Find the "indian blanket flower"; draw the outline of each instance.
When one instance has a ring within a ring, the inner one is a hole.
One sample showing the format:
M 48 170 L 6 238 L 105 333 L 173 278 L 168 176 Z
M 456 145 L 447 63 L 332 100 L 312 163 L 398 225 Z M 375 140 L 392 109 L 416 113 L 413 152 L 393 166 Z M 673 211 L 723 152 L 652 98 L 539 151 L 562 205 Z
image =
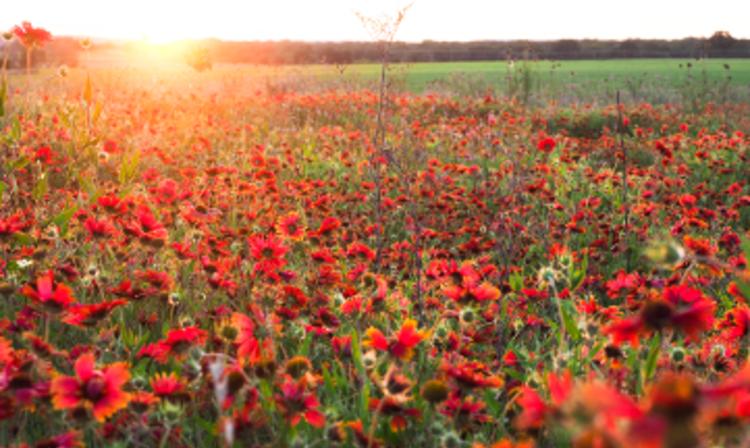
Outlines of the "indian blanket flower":
M 750 334 L 750 309 L 746 306 L 740 306 L 728 311 L 719 325 L 723 330 L 724 337 L 729 341 L 740 341 L 749 336 Z
M 138 357 L 149 357 L 160 363 L 166 363 L 170 356 L 181 357 L 185 355 L 189 348 L 198 345 L 202 345 L 205 341 L 208 335 L 206 331 L 193 326 L 180 329 L 173 329 L 168 332 L 166 338 L 160 341 L 146 345 L 139 352 Z
M 479 388 L 497 388 L 502 386 L 503 382 L 501 378 L 490 373 L 487 366 L 477 361 L 464 361 L 466 362 L 454 363 L 446 362 L 442 367 L 442 371 L 449 377 L 453 379 L 460 388 L 468 390 Z
M 52 39 L 51 33 L 43 28 L 35 27 L 28 21 L 24 21 L 22 24 L 13 28 L 13 33 L 18 39 L 24 47 L 31 48 L 37 48 L 42 46 Z
M 296 212 L 292 212 L 282 217 L 281 217 L 276 227 L 279 234 L 283 237 L 296 241 L 302 240 L 305 235 L 305 226 L 300 215 Z
M 161 399 L 176 401 L 183 401 L 188 399 L 187 386 L 185 380 L 181 378 L 174 372 L 165 373 L 157 373 L 149 382 L 153 392 L 153 395 Z
M 97 369 L 95 365 L 95 356 L 91 353 L 85 353 L 78 358 L 74 365 L 75 376 L 58 376 L 52 379 L 50 388 L 53 406 L 57 409 L 63 410 L 90 409 L 97 421 L 102 422 L 121 409 L 127 407 L 131 395 L 122 389 L 131 378 L 127 365 L 122 362 L 110 364 L 101 369 Z
M 375 328 L 369 328 L 366 332 L 366 337 L 363 346 L 386 352 L 395 357 L 402 360 L 409 360 L 413 354 L 413 349 L 426 338 L 426 333 L 418 330 L 416 321 L 412 319 L 407 319 L 396 333 L 389 339 L 379 330 Z
M 292 427 L 296 426 L 303 418 L 309 424 L 317 428 L 322 428 L 325 424 L 325 416 L 318 410 L 319 404 L 318 400 L 315 394 L 307 390 L 304 381 L 294 381 L 288 378 L 281 386 L 281 393 L 276 395 L 276 401 L 283 414 Z
M 28 226 L 28 223 L 24 221 L 20 214 L 15 214 L 5 218 L 0 218 L 0 241 L 6 238 L 10 237 L 17 232 L 22 231 Z
M 116 308 L 127 303 L 127 301 L 119 299 L 92 304 L 86 304 L 74 305 L 66 309 L 62 321 L 71 325 L 82 327 L 90 327 L 94 326 L 102 320 L 106 318 Z
M 405 406 L 403 401 L 392 396 L 388 396 L 381 399 L 375 398 L 371 398 L 369 404 L 369 409 L 379 414 L 385 415 L 390 417 L 390 427 L 395 432 L 404 430 L 407 426 L 409 417 L 416 418 L 421 416 L 419 409 Z
M 286 265 L 285 255 L 288 250 L 288 248 L 282 244 L 281 240 L 272 235 L 267 237 L 259 236 L 250 237 L 248 241 L 250 248 L 250 253 L 255 262 L 254 270 L 271 276 L 276 275 L 276 271 Z
M 53 272 L 50 270 L 38 277 L 34 283 L 28 284 L 21 289 L 21 293 L 28 298 L 42 306 L 45 310 L 56 313 L 62 311 L 76 301 L 72 294 L 72 289 L 63 283 L 55 281 Z
M 480 399 L 470 395 L 465 397 L 458 394 L 451 394 L 448 399 L 444 402 L 440 409 L 440 413 L 447 417 L 453 418 L 456 425 L 462 430 L 469 430 L 478 425 L 490 423 L 494 420 L 487 412 L 487 406 L 485 402 Z
M 462 286 L 448 286 L 442 292 L 450 299 L 460 303 L 470 303 L 475 302 L 480 303 L 488 301 L 494 301 L 499 299 L 501 294 L 497 288 L 486 282 L 476 284 L 465 284 Z
M 33 446 L 36 448 L 81 448 L 85 447 L 81 433 L 77 431 L 70 431 L 38 442 Z
M 43 28 L 34 27 L 30 22 L 25 21 L 19 26 L 15 26 L 12 31 L 17 38 L 26 49 L 26 64 L 27 74 L 29 73 L 32 62 L 32 53 L 34 49 L 41 47 L 53 39 L 50 32 Z
M 611 386 L 601 381 L 591 381 L 574 384 L 570 372 L 566 372 L 559 376 L 551 373 L 547 375 L 547 382 L 550 398 L 549 402 L 545 401 L 535 390 L 527 386 L 522 387 L 516 399 L 516 404 L 520 405 L 521 411 L 516 418 L 515 425 L 522 430 L 533 430 L 541 428 L 547 420 L 553 418 L 561 421 L 570 418 L 576 418 L 593 426 L 580 431 L 585 434 L 587 430 L 611 432 L 624 420 L 632 420 L 642 417 L 642 411 L 630 398 Z
M 240 313 L 233 313 L 231 320 L 236 332 L 234 342 L 237 347 L 237 356 L 239 360 L 254 363 L 261 359 L 261 348 L 260 343 L 255 336 L 255 324 L 251 318 L 244 314 Z
M 607 296 L 613 299 L 618 298 L 622 292 L 629 293 L 634 291 L 641 285 L 642 281 L 640 277 L 637 273 L 627 273 L 621 269 L 614 278 L 606 282 Z
M 547 136 L 540 139 L 537 144 L 537 149 L 542 152 L 548 153 L 553 151 L 557 143 L 554 138 Z
M 106 220 L 98 220 L 92 217 L 88 217 L 84 223 L 84 226 L 89 233 L 92 238 L 103 238 L 107 237 L 113 233 L 113 228 L 111 224 Z
M 452 271 L 450 275 L 453 279 L 453 283 L 444 287 L 442 292 L 447 297 L 456 302 L 465 304 L 472 303 L 480 303 L 499 300 L 501 294 L 500 290 L 489 283 L 482 280 L 482 274 L 468 263 Z
M 667 329 L 672 329 L 682 332 L 691 339 L 695 339 L 700 333 L 709 330 L 713 327 L 715 304 L 713 300 L 704 296 L 699 290 L 685 285 L 680 285 L 665 288 L 660 297 L 650 298 L 642 305 L 638 314 L 619 320 L 605 327 L 604 331 L 612 336 L 615 343 L 628 342 L 637 346 L 639 337 Z
M 162 223 L 158 221 L 151 210 L 147 207 L 141 205 L 136 212 L 136 219 L 126 224 L 124 227 L 125 232 L 140 239 L 143 243 L 156 248 L 163 246 L 166 242 L 168 238 L 168 232 Z
M 515 424 L 521 429 L 526 430 L 540 428 L 544 423 L 548 415 L 556 409 L 561 407 L 569 397 L 572 389 L 572 378 L 569 371 L 565 371 L 562 375 L 558 376 L 550 372 L 546 378 L 551 400 L 549 404 L 542 399 L 538 392 L 530 387 L 525 385 L 520 388 L 515 401 L 521 407 L 521 413 L 517 416 Z

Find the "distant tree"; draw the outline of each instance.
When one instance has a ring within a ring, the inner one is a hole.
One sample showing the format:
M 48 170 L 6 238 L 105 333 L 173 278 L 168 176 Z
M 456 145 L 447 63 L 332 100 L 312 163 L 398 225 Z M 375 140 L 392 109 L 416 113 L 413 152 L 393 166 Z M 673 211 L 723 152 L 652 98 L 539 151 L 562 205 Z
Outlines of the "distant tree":
M 564 39 L 555 42 L 552 47 L 553 52 L 559 57 L 564 58 L 573 58 L 577 56 L 581 49 L 581 44 L 576 40 L 568 39 Z
M 727 31 L 716 31 L 709 39 L 709 44 L 712 49 L 726 50 L 732 48 L 736 44 L 737 40 Z
M 639 42 L 635 40 L 630 39 L 624 41 L 619 44 L 619 49 L 624 57 L 635 57 L 638 53 L 640 47 Z

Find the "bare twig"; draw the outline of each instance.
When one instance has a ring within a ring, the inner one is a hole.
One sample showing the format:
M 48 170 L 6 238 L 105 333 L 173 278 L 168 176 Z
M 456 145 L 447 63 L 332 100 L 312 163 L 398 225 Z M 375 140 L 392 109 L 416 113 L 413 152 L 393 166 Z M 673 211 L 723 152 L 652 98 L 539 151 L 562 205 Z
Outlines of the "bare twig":
M 617 111 L 617 121 L 615 129 L 619 139 L 619 147 L 622 158 L 622 179 L 623 187 L 622 192 L 623 224 L 623 230 L 622 243 L 625 247 L 625 251 L 627 271 L 629 272 L 631 268 L 630 264 L 629 247 L 629 214 L 628 191 L 628 162 L 627 151 L 624 144 L 623 133 L 623 125 L 622 110 L 620 98 L 620 91 L 618 90 L 616 95 Z
M 375 150 L 370 158 L 370 168 L 373 174 L 375 186 L 376 254 L 375 263 L 375 270 L 378 271 L 381 263 L 384 244 L 384 223 L 382 206 L 383 186 L 383 177 L 379 166 L 383 158 L 387 160 L 386 141 L 387 127 L 385 121 L 387 105 L 387 72 L 390 48 L 406 13 L 413 4 L 409 4 L 398 11 L 395 17 L 368 17 L 361 13 L 355 13 L 363 25 L 373 38 L 381 44 L 381 65 L 379 85 L 379 98 L 377 108 L 376 128 L 371 143 Z

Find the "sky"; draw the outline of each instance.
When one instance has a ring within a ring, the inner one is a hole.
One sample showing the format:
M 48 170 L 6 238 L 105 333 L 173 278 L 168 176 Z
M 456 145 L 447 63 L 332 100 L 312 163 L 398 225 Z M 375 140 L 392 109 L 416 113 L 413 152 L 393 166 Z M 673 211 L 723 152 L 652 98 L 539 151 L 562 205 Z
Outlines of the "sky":
M 156 42 L 213 37 L 225 40 L 296 40 L 319 41 L 370 40 L 370 36 L 356 16 L 357 12 L 373 17 L 386 17 L 408 4 L 407 0 L 69 0 L 7 0 L 0 10 L 0 31 L 26 20 L 55 34 L 117 39 L 145 39 Z M 709 36 L 716 30 L 726 30 L 738 38 L 750 38 L 750 0 L 626 0 L 621 2 L 601 0 L 415 0 L 397 34 L 397 39 L 406 41 L 439 40 L 449 41 L 584 38 L 614 39 L 637 38 L 656 38 L 673 39 L 691 36 L 700 37 Z

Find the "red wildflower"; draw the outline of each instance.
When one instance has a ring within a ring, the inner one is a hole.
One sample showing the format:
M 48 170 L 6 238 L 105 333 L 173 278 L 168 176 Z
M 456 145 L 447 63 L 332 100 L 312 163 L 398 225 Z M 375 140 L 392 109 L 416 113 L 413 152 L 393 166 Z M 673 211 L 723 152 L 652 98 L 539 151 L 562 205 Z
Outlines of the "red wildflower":
M 251 255 L 256 262 L 254 269 L 257 273 L 259 271 L 269 275 L 275 275 L 277 270 L 286 265 L 285 255 L 289 248 L 284 246 L 280 240 L 273 236 L 264 237 L 260 236 L 254 236 L 249 238 L 248 242 L 250 246 L 250 251 Z
M 481 281 L 482 276 L 470 264 L 465 264 L 460 268 L 450 273 L 457 284 L 452 284 L 444 287 L 443 292 L 447 297 L 454 301 L 461 303 L 467 303 L 493 301 L 498 300 L 501 294 L 499 289 L 488 283 Z
M 413 353 L 413 348 L 426 338 L 426 334 L 422 331 L 418 331 L 416 321 L 408 318 L 403 324 L 401 328 L 390 340 L 386 338 L 380 330 L 373 328 L 369 328 L 366 332 L 366 339 L 363 344 L 366 347 L 370 347 L 380 351 L 385 351 L 397 358 L 404 360 L 410 359 Z
M 21 215 L 15 214 L 6 218 L 0 218 L 0 238 L 6 238 L 11 236 L 17 232 L 24 230 L 28 224 L 23 221 Z
M 170 355 L 180 357 L 185 354 L 190 347 L 203 344 L 207 337 L 207 332 L 196 327 L 186 327 L 181 329 L 174 329 L 169 331 L 166 338 L 160 341 L 146 345 L 138 352 L 138 357 L 150 357 L 160 363 L 166 363 Z
M 149 381 L 154 395 L 159 398 L 173 400 L 186 398 L 186 382 L 173 372 L 168 373 L 158 373 Z
M 631 292 L 637 289 L 642 282 L 640 276 L 636 273 L 627 273 L 621 269 L 615 277 L 615 278 L 606 282 L 607 294 L 609 298 L 618 298 L 623 291 L 627 293 Z
M 77 431 L 70 431 L 38 442 L 33 446 L 36 448 L 82 448 L 85 446 L 82 439 L 81 433 Z
M 614 322 L 604 329 L 605 333 L 611 334 L 616 344 L 627 340 L 637 346 L 639 336 L 668 328 L 672 328 L 683 332 L 693 340 L 700 332 L 710 330 L 713 326 L 715 303 L 711 299 L 704 297 L 700 291 L 684 285 L 665 288 L 661 298 L 651 299 L 644 303 L 637 315 Z
M 34 284 L 27 284 L 21 289 L 21 293 L 28 298 L 36 302 L 49 311 L 56 313 L 62 311 L 75 301 L 71 288 L 62 283 L 55 282 L 53 272 L 50 270 L 38 277 Z
M 671 324 L 693 338 L 703 331 L 711 330 L 714 318 L 714 312 L 716 305 L 712 300 L 705 297 L 699 290 L 683 285 L 673 287 L 667 288 L 664 292 L 664 298 L 675 307 L 673 315 L 671 317 Z
M 24 47 L 31 48 L 37 48 L 42 46 L 51 40 L 52 36 L 50 32 L 42 28 L 34 28 L 31 23 L 25 20 L 20 26 L 15 26 L 12 31 Z
M 294 427 L 303 419 L 309 424 L 318 428 L 322 428 L 325 424 L 325 416 L 318 410 L 319 404 L 318 400 L 314 393 L 308 392 L 306 389 L 304 380 L 298 382 L 288 379 L 281 386 L 281 394 L 276 394 L 276 402 L 289 423 Z
M 406 407 L 400 400 L 392 396 L 388 396 L 382 399 L 371 398 L 369 404 L 369 409 L 380 414 L 386 415 L 391 417 L 390 424 L 392 431 L 397 432 L 406 429 L 408 422 L 407 417 L 419 417 L 421 413 L 419 409 Z
M 548 408 L 546 404 L 539 394 L 533 389 L 527 386 L 523 386 L 520 391 L 516 399 L 516 403 L 521 407 L 521 412 L 516 419 L 515 423 L 520 429 L 525 430 L 536 429 L 541 428 L 548 414 Z
M 724 328 L 724 334 L 727 340 L 732 341 L 740 341 L 750 335 L 750 309 L 746 306 L 739 306 L 727 312 L 727 313 L 723 321 L 721 322 L 720 327 Z
M 277 225 L 277 232 L 282 236 L 291 240 L 299 241 L 305 236 L 305 227 L 299 214 L 295 212 L 292 212 L 282 217 Z
M 471 396 L 463 397 L 459 394 L 452 394 L 444 403 L 440 411 L 443 415 L 453 418 L 456 423 L 463 429 L 467 429 L 475 424 L 482 424 L 492 422 L 492 417 L 486 413 L 486 404 L 480 399 Z
M 487 388 L 497 388 L 503 386 L 503 379 L 491 374 L 487 366 L 477 361 L 467 361 L 457 364 L 447 363 L 442 366 L 442 369 L 449 377 L 454 379 L 458 386 L 464 389 Z
M 125 363 L 116 363 L 108 365 L 101 370 L 95 369 L 95 359 L 93 354 L 85 353 L 77 359 L 74 366 L 75 376 L 58 376 L 53 379 L 50 388 L 53 404 L 56 409 L 62 409 L 66 410 L 83 408 L 92 409 L 94 418 L 98 421 L 103 421 L 119 410 L 127 406 L 131 396 L 121 389 L 129 380 L 130 374 Z
M 136 221 L 126 224 L 124 228 L 126 232 L 140 239 L 144 243 L 156 247 L 160 247 L 164 245 L 168 238 L 168 233 L 165 227 L 156 219 L 149 207 L 141 206 L 136 213 Z
M 547 136 L 539 140 L 537 144 L 537 150 L 548 153 L 553 151 L 556 145 L 556 141 L 551 137 Z
M 62 321 L 71 325 L 85 327 L 90 327 L 95 325 L 100 321 L 107 317 L 112 310 L 117 307 L 127 303 L 125 300 L 117 299 L 118 300 L 107 301 L 95 304 L 77 305 L 67 308 L 63 317 Z
M 111 225 L 108 221 L 104 220 L 97 220 L 92 217 L 88 217 L 84 223 L 84 226 L 89 233 L 93 238 L 101 238 L 109 236 L 113 233 L 113 229 Z
M 321 236 L 329 235 L 330 234 L 341 227 L 341 223 L 340 220 L 334 217 L 326 217 L 322 222 L 316 233 Z

